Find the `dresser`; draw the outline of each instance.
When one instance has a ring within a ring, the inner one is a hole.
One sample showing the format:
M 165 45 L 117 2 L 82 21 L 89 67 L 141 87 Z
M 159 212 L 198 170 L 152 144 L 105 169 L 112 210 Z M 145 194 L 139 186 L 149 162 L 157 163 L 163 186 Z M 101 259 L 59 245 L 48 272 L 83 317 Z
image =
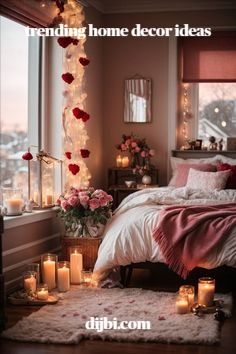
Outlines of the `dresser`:
M 117 208 L 121 201 L 130 194 L 135 192 L 141 189 L 149 187 L 158 187 L 158 171 L 156 168 L 152 168 L 149 172 L 152 181 L 151 185 L 146 186 L 142 184 L 142 176 L 133 173 L 133 169 L 128 167 L 129 168 L 121 168 L 116 167 L 108 169 L 108 192 L 112 195 L 113 199 L 113 209 Z M 135 181 L 131 187 L 126 187 L 125 181 Z

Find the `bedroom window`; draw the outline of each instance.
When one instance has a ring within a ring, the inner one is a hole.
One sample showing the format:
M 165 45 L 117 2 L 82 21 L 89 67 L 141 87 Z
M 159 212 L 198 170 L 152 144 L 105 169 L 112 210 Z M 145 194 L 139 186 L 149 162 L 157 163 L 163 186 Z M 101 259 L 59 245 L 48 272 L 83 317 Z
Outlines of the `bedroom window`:
M 23 189 L 25 195 L 27 195 L 26 185 L 27 167 L 21 157 L 29 145 L 39 145 L 39 119 L 40 113 L 39 108 L 39 86 L 40 42 L 38 38 L 30 38 L 26 36 L 24 26 L 0 15 L 0 48 L 1 52 L 0 63 L 1 86 L 0 101 L 1 122 L 0 127 L 0 183 L 1 187 L 19 187 Z
M 182 38 L 179 43 L 181 63 L 181 74 L 183 85 L 188 83 L 190 106 L 194 119 L 189 121 L 189 130 L 192 137 L 198 138 L 207 141 L 210 136 L 214 136 L 218 139 L 236 136 L 236 31 L 219 31 L 213 33 L 211 37 L 197 38 L 198 37 L 186 38 Z

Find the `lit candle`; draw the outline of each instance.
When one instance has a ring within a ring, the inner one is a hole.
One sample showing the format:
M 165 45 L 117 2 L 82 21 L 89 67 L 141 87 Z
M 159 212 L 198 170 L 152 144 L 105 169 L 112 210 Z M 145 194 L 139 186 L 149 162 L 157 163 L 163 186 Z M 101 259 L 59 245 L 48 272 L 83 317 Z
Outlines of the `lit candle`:
M 44 281 L 48 286 L 49 291 L 50 290 L 55 288 L 56 286 L 56 277 L 55 268 L 56 264 L 55 261 L 54 261 L 49 258 L 49 259 L 44 261 L 43 263 L 43 267 Z
M 52 205 L 53 203 L 53 196 L 49 194 L 47 194 L 46 197 L 46 205 Z
M 34 191 L 33 196 L 33 201 L 37 204 L 39 204 L 39 195 L 37 191 Z
M 66 265 L 66 263 L 65 261 L 63 266 L 58 268 L 57 273 L 58 279 L 57 277 L 58 287 L 58 291 L 63 292 L 65 292 L 69 290 L 70 286 L 70 274 L 69 269 Z
M 204 278 L 200 278 L 198 282 L 198 304 L 208 307 L 212 306 L 214 301 L 215 287 L 215 280 L 211 278 L 206 277 Z
M 129 158 L 126 156 L 122 158 L 122 167 L 124 167 L 124 168 L 129 166 Z
M 184 285 L 179 288 L 179 294 L 183 296 L 184 295 L 188 297 L 188 301 L 190 309 L 193 306 L 194 302 L 195 295 L 195 291 L 194 286 L 188 285 Z
M 46 286 L 39 287 L 37 290 L 37 296 L 38 300 L 46 300 L 44 301 L 48 300 L 48 297 L 49 295 L 47 286 L 45 285 Z
M 88 270 L 82 270 L 82 277 L 83 285 L 88 286 L 90 286 L 92 282 L 92 271 Z
M 33 292 L 34 294 L 36 291 L 36 278 L 33 275 L 29 276 L 30 277 L 24 279 L 24 289 L 25 289 L 27 293 Z
M 5 203 L 7 210 L 7 214 L 10 215 L 17 215 L 22 214 L 23 203 L 23 199 L 19 198 L 10 199 L 6 199 L 5 202 Z
M 189 311 L 189 307 L 188 298 L 189 297 L 180 295 L 177 297 L 176 304 L 176 312 L 179 314 L 185 314 Z
M 122 165 L 122 159 L 121 155 L 118 155 L 116 159 L 116 165 L 117 167 L 121 167 Z
M 71 279 L 71 283 L 73 284 L 77 284 L 81 283 L 81 272 L 83 268 L 83 261 L 82 254 L 78 252 L 76 251 L 78 250 L 74 250 L 70 255 L 70 263 L 71 273 L 70 271 Z

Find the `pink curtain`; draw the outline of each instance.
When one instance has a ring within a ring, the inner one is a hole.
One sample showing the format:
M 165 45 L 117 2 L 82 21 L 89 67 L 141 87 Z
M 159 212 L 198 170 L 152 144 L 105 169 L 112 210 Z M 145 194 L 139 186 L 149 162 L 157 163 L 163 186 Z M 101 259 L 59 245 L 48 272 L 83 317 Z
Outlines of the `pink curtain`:
M 220 32 L 214 33 L 211 37 L 191 38 L 182 38 L 180 42 L 182 53 L 182 82 L 236 82 L 236 31 L 232 31 L 230 32 Z

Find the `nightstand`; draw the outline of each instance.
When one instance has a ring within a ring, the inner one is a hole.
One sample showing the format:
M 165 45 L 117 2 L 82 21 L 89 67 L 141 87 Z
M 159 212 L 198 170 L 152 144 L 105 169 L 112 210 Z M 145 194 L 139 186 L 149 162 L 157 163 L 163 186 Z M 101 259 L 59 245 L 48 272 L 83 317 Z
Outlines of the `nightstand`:
M 144 186 L 141 182 L 142 176 L 137 176 L 139 175 L 133 174 L 132 168 L 118 168 L 108 168 L 108 191 L 113 197 L 113 209 L 117 208 L 120 203 L 124 198 L 130 194 L 142 189 L 146 187 L 158 187 L 158 170 L 155 168 L 151 169 L 150 174 L 152 181 L 152 185 Z M 134 185 L 132 187 L 128 187 L 124 184 L 126 180 L 130 180 L 134 181 Z

